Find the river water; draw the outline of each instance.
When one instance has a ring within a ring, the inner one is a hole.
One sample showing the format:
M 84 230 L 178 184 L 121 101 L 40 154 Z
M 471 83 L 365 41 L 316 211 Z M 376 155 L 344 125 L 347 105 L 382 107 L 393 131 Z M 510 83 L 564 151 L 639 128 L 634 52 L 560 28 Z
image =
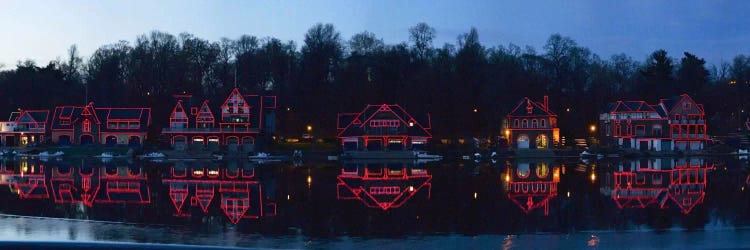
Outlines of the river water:
M 480 249 L 681 248 L 719 248 L 750 247 L 750 198 L 746 190 L 750 184 L 747 159 L 725 158 L 674 158 L 589 161 L 578 159 L 535 160 L 499 159 L 493 162 L 457 161 L 421 162 L 403 161 L 287 162 L 203 161 L 172 162 L 104 161 L 96 159 L 4 159 L 0 167 L 0 239 L 19 241 L 101 241 L 229 246 L 261 248 L 380 249 Z

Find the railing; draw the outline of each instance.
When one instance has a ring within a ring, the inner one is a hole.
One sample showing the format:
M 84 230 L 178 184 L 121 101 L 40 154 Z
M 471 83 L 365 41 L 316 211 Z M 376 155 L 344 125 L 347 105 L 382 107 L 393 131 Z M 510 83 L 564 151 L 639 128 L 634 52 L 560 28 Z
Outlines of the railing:
M 684 119 L 680 120 L 670 120 L 670 124 L 680 125 L 681 124 L 705 124 L 705 120 L 693 120 L 695 119 L 689 120 Z
M 681 138 L 680 135 L 681 134 L 672 134 L 672 138 L 681 139 L 689 139 L 687 138 L 696 139 L 702 139 L 707 137 L 703 135 L 705 134 L 682 134 Z
M 19 132 L 36 133 L 44 133 L 46 132 L 44 128 L 40 128 L 28 129 L 15 128 L 14 131 L 15 132 Z
M 161 131 L 164 132 L 168 132 L 166 133 L 175 132 L 259 132 L 259 128 L 165 128 Z

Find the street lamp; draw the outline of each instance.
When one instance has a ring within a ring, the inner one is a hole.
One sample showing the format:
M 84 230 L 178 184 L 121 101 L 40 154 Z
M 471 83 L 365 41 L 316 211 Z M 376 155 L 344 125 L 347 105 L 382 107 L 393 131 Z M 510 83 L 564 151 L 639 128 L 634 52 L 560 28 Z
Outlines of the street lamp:
M 309 132 L 313 131 L 312 130 L 312 125 L 307 125 L 306 130 Z
M 596 131 L 596 126 L 594 125 L 590 125 L 590 127 L 589 128 L 592 133 Z

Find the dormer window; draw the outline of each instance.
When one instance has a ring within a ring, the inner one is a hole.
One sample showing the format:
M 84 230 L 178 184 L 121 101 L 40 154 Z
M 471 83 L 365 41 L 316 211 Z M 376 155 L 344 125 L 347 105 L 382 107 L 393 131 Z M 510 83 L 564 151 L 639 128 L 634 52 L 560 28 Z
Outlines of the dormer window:
M 91 124 L 89 120 L 84 120 L 83 123 L 82 131 L 85 132 L 91 132 Z
M 61 125 L 70 125 L 71 121 L 70 118 L 62 118 L 60 122 Z

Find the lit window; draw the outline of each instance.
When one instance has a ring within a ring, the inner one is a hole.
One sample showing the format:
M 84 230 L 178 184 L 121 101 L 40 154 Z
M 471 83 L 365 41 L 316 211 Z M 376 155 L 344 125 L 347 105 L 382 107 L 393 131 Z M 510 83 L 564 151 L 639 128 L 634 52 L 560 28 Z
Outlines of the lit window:
M 85 132 L 91 132 L 91 124 L 89 120 L 84 120 L 83 125 L 82 131 Z

